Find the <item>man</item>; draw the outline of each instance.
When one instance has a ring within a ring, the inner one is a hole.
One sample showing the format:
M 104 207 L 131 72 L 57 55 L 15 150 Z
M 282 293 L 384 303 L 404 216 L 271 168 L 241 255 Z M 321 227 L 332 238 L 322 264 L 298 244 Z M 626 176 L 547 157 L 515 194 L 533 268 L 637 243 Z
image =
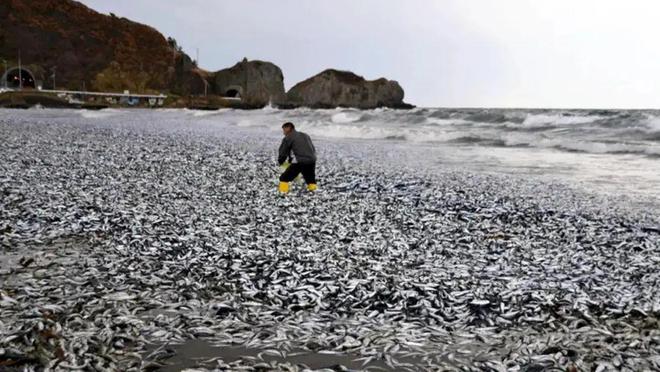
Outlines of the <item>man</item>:
M 288 159 L 290 164 L 280 177 L 279 191 L 286 194 L 289 190 L 289 182 L 293 181 L 301 172 L 309 191 L 314 191 L 317 189 L 315 176 L 316 154 L 315 148 L 309 136 L 305 133 L 296 131 L 293 123 L 287 122 L 282 125 L 284 137 L 279 148 L 278 162 L 281 167 Z

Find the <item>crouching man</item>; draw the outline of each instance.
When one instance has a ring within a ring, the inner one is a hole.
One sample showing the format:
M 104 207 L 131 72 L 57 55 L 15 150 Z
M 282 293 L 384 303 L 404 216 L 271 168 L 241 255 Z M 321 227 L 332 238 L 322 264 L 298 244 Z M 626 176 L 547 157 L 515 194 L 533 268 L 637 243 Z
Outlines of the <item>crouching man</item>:
M 301 172 L 309 191 L 313 191 L 317 190 L 315 173 L 316 159 L 316 151 L 310 137 L 305 133 L 296 131 L 293 123 L 287 122 L 282 125 L 284 137 L 279 148 L 278 162 L 282 167 L 288 160 L 290 164 L 280 176 L 279 191 L 286 194 L 289 190 L 289 183 L 293 181 Z

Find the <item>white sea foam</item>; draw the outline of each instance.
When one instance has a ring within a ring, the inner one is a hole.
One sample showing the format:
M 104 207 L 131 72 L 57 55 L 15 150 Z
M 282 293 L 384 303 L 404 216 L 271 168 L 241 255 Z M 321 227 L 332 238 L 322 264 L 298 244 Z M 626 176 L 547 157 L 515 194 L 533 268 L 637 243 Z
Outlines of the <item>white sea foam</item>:
M 434 128 L 423 127 L 415 128 L 406 128 L 365 125 L 335 125 L 323 125 L 307 126 L 304 130 L 310 134 L 322 137 L 329 138 L 366 139 L 367 140 L 403 140 L 411 142 L 427 143 L 436 142 L 450 142 L 465 137 L 465 133 L 456 131 L 452 132 L 439 130 Z
M 654 134 L 660 130 L 660 118 L 651 113 L 622 112 L 614 115 L 604 116 L 577 111 L 573 112 L 557 111 L 538 113 L 519 111 L 485 112 L 481 114 L 477 112 L 453 110 L 437 116 L 438 109 L 425 113 L 402 110 L 368 110 L 338 109 L 316 110 L 303 108 L 292 110 L 271 109 L 246 112 L 237 110 L 220 115 L 217 120 L 218 125 L 225 123 L 248 129 L 273 133 L 279 132 L 281 123 L 292 120 L 298 129 L 317 137 L 374 140 L 394 140 L 415 143 L 434 143 L 440 146 L 481 146 L 550 148 L 560 151 L 573 151 L 597 154 L 614 153 L 629 153 L 656 156 L 660 142 L 655 140 Z M 519 121 L 501 121 L 503 117 Z M 494 122 L 488 122 L 488 117 L 492 117 Z M 473 121 L 480 117 L 485 121 Z
M 216 115 L 220 112 L 216 111 L 196 110 L 189 110 L 195 118 L 196 117 L 202 117 Z
M 390 128 L 371 126 L 363 126 L 343 125 L 331 124 L 329 125 L 319 125 L 307 126 L 305 131 L 311 134 L 327 138 L 369 139 L 383 139 L 390 138 L 397 135 L 400 135 L 399 131 Z
M 648 115 L 648 117 L 645 123 L 646 126 L 650 132 L 660 132 L 660 117 L 655 116 L 651 115 Z
M 359 121 L 362 117 L 362 114 L 355 112 L 340 112 L 333 115 L 332 114 L 331 121 L 334 123 L 350 123 Z
M 78 110 L 79 114 L 84 118 L 89 119 L 102 119 L 114 116 L 125 114 L 127 111 L 109 108 L 108 109 L 104 109 L 96 111 L 88 110 Z
M 555 125 L 565 125 L 584 124 L 593 122 L 602 118 L 602 117 L 594 115 L 578 116 L 577 115 L 573 116 L 557 114 L 527 114 L 527 115 L 522 125 L 532 127 L 536 126 Z

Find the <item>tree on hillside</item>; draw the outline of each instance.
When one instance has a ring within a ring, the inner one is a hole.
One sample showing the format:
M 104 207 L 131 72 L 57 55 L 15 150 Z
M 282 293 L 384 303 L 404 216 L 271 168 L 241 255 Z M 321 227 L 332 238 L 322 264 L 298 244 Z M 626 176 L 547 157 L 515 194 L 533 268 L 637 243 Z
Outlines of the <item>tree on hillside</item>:
M 179 47 L 177 42 L 174 38 L 170 37 L 168 37 L 167 40 L 168 45 L 172 48 L 176 50 L 179 50 Z

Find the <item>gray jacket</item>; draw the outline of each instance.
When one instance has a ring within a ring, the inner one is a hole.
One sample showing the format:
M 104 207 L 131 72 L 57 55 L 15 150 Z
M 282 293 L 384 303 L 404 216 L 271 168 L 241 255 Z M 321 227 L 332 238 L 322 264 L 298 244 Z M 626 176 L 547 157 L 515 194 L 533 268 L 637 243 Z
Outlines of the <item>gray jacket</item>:
M 280 146 L 279 149 L 278 163 L 281 165 L 290 157 L 292 152 L 294 157 L 291 162 L 296 162 L 302 164 L 311 164 L 316 162 L 316 151 L 311 139 L 306 133 L 300 132 L 294 130 L 288 135 L 284 137 Z

